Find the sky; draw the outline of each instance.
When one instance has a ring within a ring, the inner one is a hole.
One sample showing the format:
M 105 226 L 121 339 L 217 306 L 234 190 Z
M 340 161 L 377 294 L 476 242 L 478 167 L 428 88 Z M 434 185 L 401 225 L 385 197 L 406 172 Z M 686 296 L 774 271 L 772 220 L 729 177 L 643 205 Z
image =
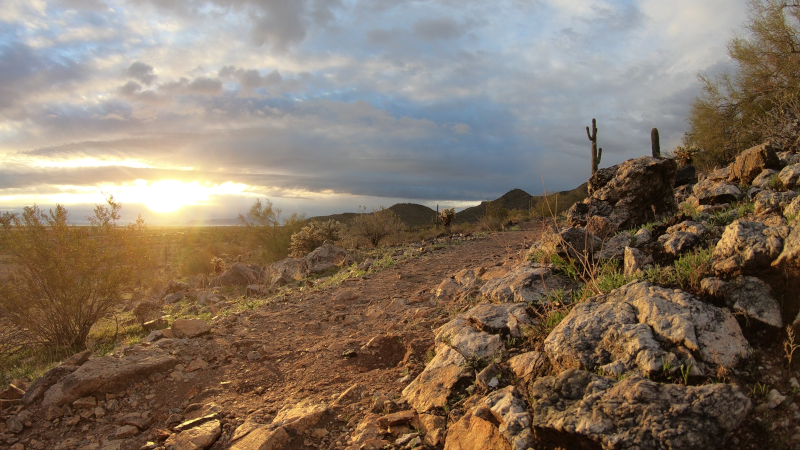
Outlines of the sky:
M 132 220 L 139 212 L 151 224 L 234 217 L 259 199 L 267 198 L 284 212 L 317 216 L 403 202 L 464 207 L 495 198 L 516 187 L 534 193 L 572 189 L 587 180 L 590 172 L 590 145 L 585 128 L 596 117 L 603 168 L 650 152 L 650 128 L 659 128 L 662 149 L 670 150 L 680 143 L 691 102 L 699 92 L 698 73 L 717 74 L 731 67 L 725 44 L 746 21 L 746 2 L 726 0 L 497 0 L 492 2 L 468 0 L 4 0 L 0 13 L 0 211 L 16 211 L 34 203 L 44 208 L 65 204 L 77 222 L 109 193 L 123 203 L 123 219 Z

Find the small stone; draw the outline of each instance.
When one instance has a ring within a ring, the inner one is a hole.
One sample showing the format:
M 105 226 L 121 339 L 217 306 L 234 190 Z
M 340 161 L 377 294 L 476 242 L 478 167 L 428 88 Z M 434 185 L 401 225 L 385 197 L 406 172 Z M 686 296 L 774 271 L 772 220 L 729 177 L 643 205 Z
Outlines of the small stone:
M 82 409 L 86 409 L 93 408 L 97 406 L 97 402 L 95 397 L 88 396 L 90 397 L 84 397 L 74 401 L 73 404 L 74 407 Z
M 58 418 L 63 417 L 63 412 L 62 408 L 54 406 L 51 407 L 47 409 L 46 416 L 45 415 L 46 420 L 51 421 Z
M 314 438 L 319 439 L 323 438 L 329 434 L 329 433 L 326 429 L 322 428 L 317 428 L 312 431 L 311 436 Z
M 76 426 L 80 421 L 81 420 L 81 416 L 79 415 L 75 415 L 75 416 L 68 418 L 64 421 L 64 424 L 70 427 Z
M 787 397 L 783 395 L 776 389 L 772 389 L 768 394 L 765 400 L 765 405 L 767 409 L 773 409 L 779 405 L 784 401 L 785 401 Z
M 10 450 L 23 450 L 25 449 L 24 444 L 20 443 L 16 443 L 10 447 Z
M 395 441 L 395 445 L 401 446 L 406 444 L 410 442 L 413 439 L 419 436 L 419 434 L 417 433 L 408 433 L 400 437 Z
M 123 439 L 137 435 L 139 433 L 139 429 L 132 425 L 124 425 L 117 430 L 114 435 L 116 439 Z
M 792 388 L 796 389 L 800 389 L 800 383 L 798 383 L 798 381 L 795 377 L 791 377 L 793 378 L 790 378 L 789 382 Z
M 94 415 L 97 419 L 101 419 L 105 416 L 106 412 L 104 408 L 102 407 L 97 407 L 95 408 L 94 409 Z
M 25 391 L 19 388 L 13 384 L 11 384 L 5 389 L 0 392 L 0 399 L 5 400 L 17 400 L 22 399 L 25 394 Z
M 255 351 L 250 351 L 247 355 L 247 359 L 251 361 L 257 361 L 261 359 L 261 356 L 259 352 Z
M 175 370 L 170 374 L 173 380 L 178 381 L 182 381 L 184 378 L 183 373 L 177 370 Z
M 17 434 L 23 431 L 24 426 L 20 420 L 15 416 L 10 416 L 6 421 L 6 425 L 7 429 L 10 433 Z

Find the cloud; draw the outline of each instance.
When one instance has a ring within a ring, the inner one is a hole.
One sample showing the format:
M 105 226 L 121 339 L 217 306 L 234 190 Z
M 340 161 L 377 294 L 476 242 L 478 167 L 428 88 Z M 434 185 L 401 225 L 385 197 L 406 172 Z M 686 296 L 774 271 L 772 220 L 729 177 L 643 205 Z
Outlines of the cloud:
M 467 30 L 468 26 L 464 24 L 460 24 L 450 17 L 439 17 L 441 18 L 421 19 L 414 24 L 413 29 L 415 34 L 425 40 L 444 39 L 453 39 L 461 37 Z
M 153 67 L 142 62 L 136 61 L 129 66 L 127 70 L 127 74 L 128 76 L 137 80 L 146 85 L 150 85 L 157 77 L 154 73 Z

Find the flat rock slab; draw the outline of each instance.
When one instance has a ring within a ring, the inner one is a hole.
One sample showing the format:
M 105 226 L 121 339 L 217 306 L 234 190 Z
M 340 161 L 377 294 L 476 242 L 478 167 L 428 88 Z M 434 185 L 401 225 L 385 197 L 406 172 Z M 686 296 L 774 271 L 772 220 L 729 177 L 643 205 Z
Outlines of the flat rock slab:
M 784 240 L 789 234 L 789 228 L 785 226 L 769 227 L 759 222 L 749 221 L 739 219 L 727 226 L 715 248 L 712 255 L 714 260 L 712 267 L 718 274 L 737 275 L 757 272 L 765 268 L 769 267 L 770 263 L 778 257 L 784 247 Z
M 518 302 L 537 303 L 546 303 L 548 292 L 559 289 L 568 289 L 573 285 L 570 281 L 564 278 L 556 276 L 547 268 L 533 268 L 523 265 L 515 268 L 505 276 L 488 281 L 479 292 L 488 300 L 498 303 Z
M 751 401 L 738 387 L 727 384 L 692 386 L 658 383 L 636 376 L 619 381 L 584 371 L 571 369 L 556 376 L 542 377 L 535 382 L 528 393 L 532 403 L 532 425 L 538 441 L 558 443 L 563 448 L 592 448 L 586 442 L 598 444 L 605 449 L 703 449 L 716 448 L 723 443 L 733 430 L 737 429 L 751 408 Z
M 495 392 L 482 399 L 477 406 L 469 411 L 453 426 L 449 429 L 444 448 L 453 450 L 476 449 L 498 449 L 525 450 L 529 448 L 532 441 L 531 418 L 524 401 L 514 386 L 509 386 L 501 390 Z
M 688 366 L 692 375 L 712 373 L 716 366 L 733 367 L 747 351 L 747 343 L 738 324 L 730 311 L 703 303 L 686 292 L 654 286 L 647 282 L 634 282 L 617 289 L 606 295 L 598 296 L 576 306 L 545 340 L 545 350 L 555 368 L 562 369 L 577 368 L 602 371 L 607 374 L 616 376 L 632 371 L 643 376 L 662 374 L 665 360 L 673 368 Z
M 211 331 L 211 326 L 201 319 L 178 319 L 173 323 L 171 328 L 174 335 L 179 338 L 192 338 L 200 336 Z
M 125 355 L 119 358 L 113 356 L 91 359 L 71 373 L 64 376 L 45 392 L 42 405 L 46 408 L 52 406 L 61 406 L 90 395 L 96 395 L 115 392 L 126 388 L 132 383 L 157 372 L 162 372 L 172 368 L 179 363 L 177 359 L 166 352 L 156 348 L 148 348 L 134 347 Z
M 176 450 L 191 450 L 206 449 L 212 446 L 220 436 L 222 431 L 220 421 L 218 420 L 214 420 L 204 423 L 196 427 L 183 431 L 168 438 L 165 444 L 165 448 Z
M 494 334 L 504 334 L 519 338 L 524 337 L 524 326 L 531 326 L 533 322 L 527 312 L 528 308 L 526 304 L 512 303 L 507 304 L 493 305 L 485 304 L 476 306 L 463 315 L 469 323 L 478 330 Z

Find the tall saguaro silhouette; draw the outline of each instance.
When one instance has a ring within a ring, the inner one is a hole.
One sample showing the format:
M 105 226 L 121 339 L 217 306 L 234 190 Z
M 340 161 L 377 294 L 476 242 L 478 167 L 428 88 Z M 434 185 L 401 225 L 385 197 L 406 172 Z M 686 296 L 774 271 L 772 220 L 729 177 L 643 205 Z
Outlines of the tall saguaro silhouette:
M 592 142 L 591 158 L 591 173 L 594 174 L 598 170 L 600 162 L 602 155 L 602 148 L 598 149 L 597 144 L 597 134 L 596 119 L 593 117 L 592 122 L 591 134 L 590 129 L 587 125 L 586 130 L 588 139 Z

